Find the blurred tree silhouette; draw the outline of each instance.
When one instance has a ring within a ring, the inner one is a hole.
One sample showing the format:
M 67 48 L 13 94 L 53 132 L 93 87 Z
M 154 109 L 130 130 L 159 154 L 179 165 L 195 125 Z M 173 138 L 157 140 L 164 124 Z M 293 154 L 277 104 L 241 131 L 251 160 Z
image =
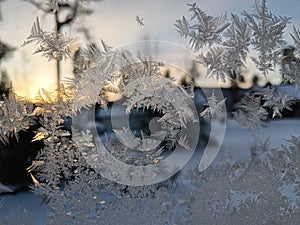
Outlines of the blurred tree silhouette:
M 31 4 L 46 14 L 50 14 L 54 15 L 55 25 L 55 30 L 58 37 L 61 32 L 65 26 L 70 26 L 80 17 L 85 15 L 89 15 L 94 11 L 84 5 L 88 3 L 94 1 L 94 2 L 103 0 L 97 0 L 79 1 L 75 0 L 71 1 L 57 0 L 53 1 L 53 0 L 42 1 L 32 0 L 22 0 Z M 57 58 L 56 63 L 57 83 L 57 87 L 58 95 L 60 92 L 61 70 L 61 60 Z
M 11 86 L 10 82 L 9 77 L 6 71 L 1 69 L 1 67 L 0 68 L 0 100 L 2 97 L 4 93 L 7 97 Z M 1 62 L 8 58 L 11 54 L 9 54 L 15 50 L 15 49 L 16 48 L 12 47 L 5 43 L 0 40 L 0 66 L 1 66 Z M 0 9 L 0 20 L 1 22 L 3 18 L 2 15 L 1 8 Z M 1 5 L 1 3 L 5 1 L 6 0 L 0 0 L 0 7 Z
M 15 49 L 14 47 L 8 46 L 10 45 L 3 43 L 5 42 L 0 41 L 0 65 L 2 61 L 2 60 L 6 58 L 6 57 L 10 55 L 9 53 L 13 52 Z
M 1 77 L 0 82 L 0 98 L 1 100 L 3 95 L 8 96 L 10 89 L 10 85 L 11 87 L 10 83 L 9 78 L 6 72 L 7 71 L 0 71 L 0 79 Z

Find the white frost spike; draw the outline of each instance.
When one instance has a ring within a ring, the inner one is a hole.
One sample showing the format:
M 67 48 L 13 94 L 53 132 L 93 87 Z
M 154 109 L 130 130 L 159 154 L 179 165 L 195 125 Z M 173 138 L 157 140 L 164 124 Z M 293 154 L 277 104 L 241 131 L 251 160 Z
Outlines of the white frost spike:
M 287 93 L 283 93 L 273 89 L 274 88 L 269 88 L 263 92 L 263 98 L 265 101 L 265 102 L 262 107 L 266 107 L 272 109 L 273 112 L 272 117 L 273 118 L 278 117 L 282 117 L 282 115 L 281 113 L 283 109 L 286 109 L 292 111 L 291 105 L 292 106 L 296 101 L 293 97 L 289 97 L 288 98 Z
M 185 148 L 187 150 L 192 150 L 190 145 L 189 142 L 189 141 L 186 135 L 182 135 L 179 140 L 179 144 Z
M 47 6 L 48 4 L 51 10 L 52 8 L 52 12 L 55 13 L 59 11 L 59 1 L 57 0 L 53 0 L 47 3 Z
M 6 186 L 5 186 L 0 183 L 0 193 L 6 193 L 13 192 L 13 190 Z M 0 209 L 1 207 L 1 200 L 0 202 Z
M 33 54 L 40 53 L 44 56 L 49 60 L 57 60 L 61 61 L 62 59 L 71 58 L 75 52 L 80 48 L 75 38 L 69 37 L 66 35 L 61 33 L 57 33 L 54 31 L 50 31 L 52 32 L 42 30 L 38 17 L 37 18 L 32 27 L 30 35 L 27 38 L 22 45 L 22 47 L 29 44 L 34 43 L 38 45 L 38 47 Z
M 195 4 L 187 4 L 190 8 L 191 15 L 191 19 L 187 20 L 184 16 L 181 21 L 180 19 L 175 21 L 175 25 L 176 29 L 180 34 L 182 36 L 186 38 L 190 38 L 189 42 L 193 51 L 197 52 L 203 47 L 207 46 L 211 46 L 216 43 L 221 43 L 221 33 L 231 24 L 226 22 L 227 18 L 226 13 L 224 15 L 217 17 L 213 17 L 207 14 L 203 11 Z
M 266 140 L 260 143 L 256 146 L 253 146 L 251 149 L 251 160 L 255 162 L 259 162 L 266 166 L 272 170 L 274 166 L 273 163 L 274 162 L 276 157 L 274 154 L 275 151 L 276 153 L 276 147 L 275 149 L 270 147 L 270 138 L 269 136 Z
M 250 57 L 255 64 L 258 69 L 266 76 L 269 71 L 274 71 L 274 67 L 279 60 L 281 54 L 278 54 L 278 50 L 284 43 L 283 36 L 284 30 L 289 22 L 290 18 L 286 17 L 273 15 L 268 9 L 266 4 L 266 0 L 261 1 L 257 0 L 255 2 L 255 7 L 252 13 L 243 12 L 248 24 L 253 31 L 253 36 L 251 42 L 254 48 L 259 53 L 257 57 Z
M 157 140 L 152 138 L 153 136 L 151 135 L 150 137 L 146 137 L 146 136 L 142 131 L 141 147 L 139 149 L 144 152 L 145 151 L 150 151 L 157 148 L 161 144 L 161 140 Z M 154 133 L 154 136 L 160 137 L 162 137 L 157 134 L 155 135 Z M 159 132 L 161 136 L 161 134 L 163 133 Z
M 234 117 L 237 122 L 243 127 L 247 128 L 250 131 L 257 127 L 265 125 L 268 114 L 268 113 L 265 108 L 264 109 L 261 105 L 261 96 L 253 94 L 246 93 L 244 97 L 241 100 L 236 106 L 237 107 L 237 111 L 233 112 Z
M 143 26 L 144 26 L 143 20 L 145 19 L 141 18 L 137 15 L 136 18 L 136 22 L 137 20 L 138 25 Z
M 123 130 L 113 130 L 117 136 L 121 143 L 130 149 L 136 149 L 139 145 L 140 144 L 138 138 L 135 137 L 135 136 L 130 129 L 131 128 L 127 128 L 123 127 Z
M 224 100 L 219 101 L 215 95 L 214 91 L 213 91 L 211 96 L 208 99 L 208 104 L 205 105 L 209 106 L 201 112 L 200 115 L 205 118 L 208 117 L 222 119 L 224 118 L 225 106 L 226 108 L 225 104 L 226 98 L 222 99 Z
M 143 152 L 150 151 L 158 147 L 163 139 L 160 138 L 164 138 L 165 134 L 164 132 L 157 132 L 150 136 L 151 137 L 146 137 L 146 136 L 142 131 L 142 138 L 140 139 L 136 137 L 135 136 L 130 129 L 131 128 L 123 128 L 123 130 L 114 130 L 117 136 L 121 143 L 130 149 L 132 149 Z M 153 138 L 158 136 L 158 139 Z

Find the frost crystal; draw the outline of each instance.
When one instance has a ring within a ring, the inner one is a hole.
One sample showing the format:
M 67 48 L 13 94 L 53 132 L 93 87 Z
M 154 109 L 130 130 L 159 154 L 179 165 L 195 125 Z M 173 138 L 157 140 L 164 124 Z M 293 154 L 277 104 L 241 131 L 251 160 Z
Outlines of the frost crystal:
M 36 21 L 33 25 L 31 31 L 31 33 L 23 44 L 22 46 L 28 45 L 29 44 L 33 42 L 37 44 L 39 47 L 35 50 L 34 54 L 38 53 L 42 53 L 42 56 L 44 56 L 48 58 L 48 60 L 59 60 L 59 61 L 65 58 L 71 58 L 74 53 L 78 50 L 79 46 L 76 42 L 76 39 L 67 36 L 67 35 L 54 31 L 50 32 L 46 31 L 43 31 L 40 25 L 38 17 L 37 17 Z
M 272 88 L 267 88 L 264 92 L 263 90 L 263 95 L 262 99 L 266 102 L 263 103 L 263 107 L 265 107 L 269 108 L 273 111 L 272 116 L 272 118 L 278 117 L 282 117 L 282 115 L 281 113 L 283 109 L 292 110 L 291 106 L 297 101 L 294 98 L 290 97 L 288 97 L 286 93 L 284 93 L 277 91 Z
M 118 138 L 122 143 L 125 146 L 131 149 L 137 149 L 138 151 L 145 152 L 150 151 L 159 147 L 161 143 L 164 139 L 165 137 L 165 133 L 163 132 L 159 132 L 151 134 L 151 137 L 147 137 L 142 131 L 141 137 L 142 135 L 141 139 L 140 139 L 136 137 L 135 136 L 130 129 L 131 128 L 123 128 L 123 130 L 114 130 Z
M 8 137 L 14 136 L 18 139 L 18 132 L 22 130 L 27 130 L 34 122 L 34 115 L 32 115 L 34 109 L 31 103 L 19 97 L 11 90 L 8 97 L 4 96 L 3 95 L 4 101 L 0 101 L 0 141 L 4 142 L 8 141 Z
M 300 70 L 300 61 L 298 58 L 298 60 L 291 62 L 287 64 L 283 64 L 281 70 L 281 72 L 283 76 L 283 83 L 286 84 L 292 84 L 296 86 L 296 88 L 300 86 L 299 72 Z
M 186 38 L 190 38 L 189 44 L 190 43 L 192 48 L 196 53 L 203 47 L 207 45 L 211 46 L 216 43 L 221 43 L 221 37 L 220 35 L 230 24 L 226 22 L 226 14 L 222 16 L 218 17 L 213 17 L 207 14 L 203 11 L 195 4 L 187 4 L 190 8 L 189 10 L 191 13 L 191 17 L 188 21 L 184 16 L 181 20 L 176 20 L 175 26 L 180 35 Z
M 226 98 L 220 101 L 219 102 L 217 98 L 215 95 L 214 91 L 213 91 L 211 96 L 207 99 L 208 101 L 207 108 L 203 110 L 200 115 L 203 117 L 206 117 L 217 118 L 221 120 L 224 119 L 225 104 Z
M 298 29 L 294 26 L 293 25 L 293 29 L 291 33 L 290 34 L 290 35 L 292 38 L 296 47 L 296 54 L 298 54 L 299 56 L 300 52 L 300 30 Z
M 137 20 L 138 25 L 143 26 L 145 25 L 143 21 L 144 19 L 139 17 L 137 14 L 136 18 L 136 22 Z
M 13 192 L 13 190 L 6 186 L 0 183 L 0 194 L 4 193 L 8 193 Z M 0 210 L 2 206 L 3 205 L 4 199 L 0 198 Z
M 246 67 L 245 62 L 247 58 L 250 48 L 258 52 L 258 57 L 252 55 L 250 57 L 254 62 L 258 69 L 262 71 L 264 75 L 268 75 L 268 71 L 273 71 L 275 66 L 279 62 L 280 54 L 279 48 L 285 43 L 282 37 L 284 29 L 291 18 L 274 15 L 268 11 L 265 0 L 260 1 L 256 0 L 254 9 L 252 13 L 244 11 L 241 16 L 232 14 L 231 23 L 227 23 L 226 15 L 220 17 L 214 18 L 205 14 L 196 4 L 189 4 L 192 15 L 189 21 L 184 16 L 182 20 L 177 20 L 175 26 L 180 35 L 186 38 L 190 38 L 191 48 L 196 52 L 202 50 L 207 53 L 200 52 L 198 59 L 200 64 L 207 68 L 207 77 L 211 76 L 224 81 L 234 73 L 239 75 L 242 67 Z M 294 31 L 292 36 L 295 42 L 297 42 L 297 32 Z M 208 44 L 209 50 L 204 49 Z
M 267 118 L 268 113 L 267 112 L 261 105 L 261 96 L 257 96 L 253 94 L 246 93 L 246 94 L 242 99 L 236 106 L 237 107 L 237 111 L 233 112 L 234 117 L 238 122 L 240 125 L 246 128 L 251 131 L 255 128 L 266 124 L 265 121 Z
M 258 162 L 271 169 L 274 169 L 272 164 L 272 160 L 273 162 L 275 158 L 274 151 L 275 153 L 276 149 L 271 149 L 270 146 L 269 138 L 264 141 L 264 142 L 259 144 L 253 148 L 251 149 L 252 161 L 252 162 L 256 163 Z
M 117 50 L 114 50 L 104 42 L 102 40 L 102 49 L 95 45 L 91 45 L 86 48 L 88 49 L 81 49 L 81 54 L 80 58 L 81 62 L 81 71 L 75 79 L 70 82 L 72 87 L 76 92 L 74 100 L 75 111 L 79 110 L 83 107 L 93 106 L 97 103 L 104 107 L 108 104 L 104 94 L 105 90 L 105 86 L 110 82 L 114 82 L 114 80 L 118 78 L 122 78 L 123 74 L 119 74 L 119 72 L 123 66 L 128 65 L 126 55 L 125 53 Z
M 280 16 L 276 16 L 269 12 L 266 4 L 267 0 L 255 0 L 255 7 L 253 12 L 249 14 L 247 11 L 243 13 L 246 18 L 248 23 L 253 31 L 253 38 L 251 39 L 251 43 L 255 49 L 259 52 L 259 57 L 251 57 L 255 63 L 258 69 L 262 71 L 264 75 L 268 75 L 268 71 L 272 71 L 277 63 L 279 59 L 280 53 L 278 50 L 284 42 L 282 36 L 285 28 L 290 19 L 290 18 Z
M 293 30 L 290 34 L 294 42 L 295 47 L 291 46 L 289 46 L 284 49 L 282 53 L 281 63 L 282 67 L 281 68 L 281 72 L 283 75 L 283 83 L 288 84 L 292 84 L 296 86 L 297 88 L 300 84 L 299 74 L 300 68 L 300 61 L 299 57 L 300 53 L 300 30 L 293 26 Z

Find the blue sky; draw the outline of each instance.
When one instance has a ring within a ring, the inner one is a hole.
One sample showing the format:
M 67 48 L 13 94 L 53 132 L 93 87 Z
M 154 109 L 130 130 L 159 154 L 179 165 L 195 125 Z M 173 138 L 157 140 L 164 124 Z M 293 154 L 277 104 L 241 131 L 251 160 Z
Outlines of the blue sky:
M 142 40 L 146 37 L 175 44 L 180 46 L 187 47 L 187 41 L 180 37 L 174 28 L 174 21 L 187 14 L 187 3 L 192 3 L 196 1 L 178 0 L 132 0 L 128 1 L 120 0 L 105 0 L 90 5 L 94 10 L 93 16 L 85 17 L 80 23 L 85 25 L 90 30 L 92 37 L 96 41 L 102 39 L 111 45 L 115 47 L 132 45 L 134 42 Z M 13 81 L 15 88 L 20 94 L 33 96 L 40 87 L 51 89 L 55 84 L 55 70 L 54 63 L 50 63 L 39 55 L 32 55 L 35 46 L 18 49 L 12 57 L 0 66 L 7 70 Z M 50 15 L 44 16 L 38 10 L 28 3 L 18 0 L 6 0 L 1 5 L 3 19 L 0 23 L 0 39 L 13 46 L 19 48 L 29 33 L 36 16 L 39 16 L 42 26 L 46 30 L 50 30 L 53 26 L 53 19 Z M 197 3 L 201 9 L 214 16 L 222 15 L 226 10 L 229 15 L 233 12 L 238 14 L 244 10 L 250 11 L 255 0 L 198 0 Z M 274 14 L 279 15 L 292 17 L 291 23 L 300 28 L 300 0 L 268 0 L 268 7 Z M 64 66 L 63 76 L 71 76 L 71 71 L 67 61 Z M 183 56 L 172 62 L 180 67 L 186 63 Z M 139 26 L 135 20 L 136 14 L 144 19 L 145 26 Z M 65 30 L 65 32 L 77 36 L 76 30 L 76 26 Z M 81 45 L 86 42 L 83 36 L 79 34 Z M 188 52 L 187 55 L 192 54 Z

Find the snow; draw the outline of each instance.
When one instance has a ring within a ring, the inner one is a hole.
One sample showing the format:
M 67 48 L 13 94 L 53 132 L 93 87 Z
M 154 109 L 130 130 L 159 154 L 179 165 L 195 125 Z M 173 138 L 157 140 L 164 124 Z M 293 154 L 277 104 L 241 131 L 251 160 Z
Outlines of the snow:
M 231 119 L 227 121 L 224 138 L 221 144 L 220 150 L 213 164 L 224 162 L 224 160 L 245 161 L 249 159 L 251 146 L 258 144 L 269 137 L 271 146 L 274 147 L 280 147 L 291 135 L 300 136 L 300 120 L 296 117 L 291 119 L 286 119 L 274 120 L 266 127 L 262 127 L 250 132 L 245 129 L 240 127 L 237 122 Z M 45 224 L 46 218 L 49 208 L 45 204 L 41 203 L 41 198 L 30 192 L 23 192 L 25 193 L 12 194 L 4 196 L 4 205 L 0 211 L 0 220 L 17 221 L 19 217 L 21 220 L 26 219 L 26 214 L 33 222 L 33 224 L 40 225 Z M 292 204 L 296 204 L 296 196 L 292 191 L 293 185 L 286 185 L 282 191 L 283 195 L 287 197 Z M 244 201 L 248 198 L 255 199 L 253 195 L 247 193 L 240 196 L 232 196 L 235 200 L 236 204 L 239 204 L 239 202 Z
M 41 202 L 41 198 L 33 193 L 29 192 L 24 192 L 22 193 L 6 195 L 4 198 L 4 205 L 0 211 L 0 225 L 2 220 L 9 222 L 6 224 L 10 224 L 14 221 L 20 221 L 24 222 L 21 224 L 25 224 L 26 218 L 27 216 L 31 222 L 35 225 L 40 225 L 45 224 L 47 213 L 49 211 L 49 207 L 42 203 Z
M 286 94 L 290 97 L 294 97 L 298 99 L 299 101 L 300 97 L 300 89 L 295 87 L 296 86 L 288 85 L 280 85 L 276 87 L 277 90 L 284 93 L 288 93 Z
M 300 120 L 296 118 L 286 119 L 282 119 L 274 120 L 265 127 L 260 127 L 250 132 L 243 128 L 239 126 L 237 122 L 231 119 L 227 121 L 225 136 L 220 149 L 219 153 L 214 162 L 215 164 L 225 159 L 230 158 L 235 161 L 247 161 L 250 157 L 250 148 L 260 143 L 269 138 L 270 146 L 274 148 L 279 147 L 283 144 L 285 144 L 285 140 L 290 138 L 292 136 L 300 136 Z

